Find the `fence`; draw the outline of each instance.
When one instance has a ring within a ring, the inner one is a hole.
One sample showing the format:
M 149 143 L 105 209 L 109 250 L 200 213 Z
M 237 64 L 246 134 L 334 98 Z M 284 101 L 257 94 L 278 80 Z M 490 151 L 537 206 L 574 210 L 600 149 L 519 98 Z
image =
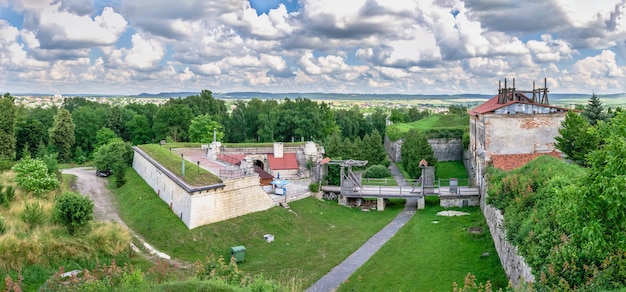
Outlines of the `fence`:
M 228 153 L 236 153 L 257 154 L 270 154 L 274 152 L 274 148 L 272 147 L 221 147 L 219 152 Z M 284 153 L 288 153 L 295 152 L 302 149 L 301 147 L 283 147 L 283 151 Z

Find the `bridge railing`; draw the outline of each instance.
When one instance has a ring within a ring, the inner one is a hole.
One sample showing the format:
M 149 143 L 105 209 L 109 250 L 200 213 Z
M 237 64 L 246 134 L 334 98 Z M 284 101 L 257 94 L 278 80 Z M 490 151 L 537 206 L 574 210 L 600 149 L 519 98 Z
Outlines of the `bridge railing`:
M 404 179 L 399 183 L 393 178 L 367 178 L 363 177 L 362 180 L 362 185 L 375 186 L 392 186 L 405 185 L 416 186 L 418 181 L 417 179 Z M 450 185 L 451 179 L 436 179 L 432 187 L 446 187 Z M 469 179 L 457 179 L 458 186 L 469 186 Z

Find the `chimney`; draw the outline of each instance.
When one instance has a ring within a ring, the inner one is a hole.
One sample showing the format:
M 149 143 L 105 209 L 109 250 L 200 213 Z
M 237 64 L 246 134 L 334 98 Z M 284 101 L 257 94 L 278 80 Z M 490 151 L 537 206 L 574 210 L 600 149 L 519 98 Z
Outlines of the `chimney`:
M 283 147 L 283 143 L 281 142 L 275 142 L 273 146 L 274 153 L 274 157 L 277 158 L 283 158 L 283 152 L 284 154 Z

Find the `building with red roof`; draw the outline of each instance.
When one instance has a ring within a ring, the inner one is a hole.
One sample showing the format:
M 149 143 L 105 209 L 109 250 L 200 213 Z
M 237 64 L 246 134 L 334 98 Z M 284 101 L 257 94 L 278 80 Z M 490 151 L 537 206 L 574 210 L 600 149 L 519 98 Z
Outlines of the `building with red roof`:
M 555 147 L 555 137 L 559 135 L 558 130 L 567 113 L 568 109 L 549 105 L 547 88 L 534 88 L 530 91 L 517 90 L 513 79 L 513 87 L 508 88 L 505 79 L 504 89 L 500 86 L 498 94 L 484 103 L 469 111 L 470 119 L 470 131 L 469 158 L 471 167 L 470 174 L 476 184 L 482 187 L 484 183 L 484 174 L 487 164 L 505 170 L 518 168 L 540 155 L 549 155 L 560 157 L 560 152 Z

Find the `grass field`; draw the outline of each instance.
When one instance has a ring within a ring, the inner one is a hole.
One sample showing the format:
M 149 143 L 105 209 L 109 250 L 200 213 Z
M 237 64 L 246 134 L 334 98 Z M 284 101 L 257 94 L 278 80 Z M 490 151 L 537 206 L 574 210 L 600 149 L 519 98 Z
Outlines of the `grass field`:
M 426 117 L 417 121 L 409 123 L 396 123 L 387 127 L 396 129 L 400 133 L 406 133 L 412 129 L 416 129 L 422 131 L 433 129 L 441 128 L 460 127 L 469 126 L 469 120 L 468 116 L 464 115 L 452 115 L 434 114 Z
M 169 148 L 169 144 L 163 147 L 162 147 L 157 144 L 147 144 L 138 146 L 141 149 L 162 165 L 171 171 L 190 185 L 195 186 L 211 185 L 221 182 L 221 179 L 213 174 L 202 168 L 199 169 L 194 163 L 187 162 L 185 165 L 185 174 L 184 178 L 181 171 L 182 159 L 179 155 L 171 155 Z
M 362 185 L 379 186 L 396 186 L 398 185 L 394 177 L 389 177 L 387 178 L 362 178 Z
M 205 259 L 208 254 L 229 256 L 229 247 L 243 245 L 247 248 L 246 262 L 240 265 L 240 269 L 253 275 L 261 274 L 285 283 L 297 281 L 297 286 L 306 289 L 365 242 L 369 238 L 392 220 L 403 208 L 402 201 L 389 204 L 384 212 L 365 212 L 340 206 L 335 202 L 327 202 L 309 198 L 290 203 L 290 210 L 279 207 L 188 230 L 184 224 L 137 174 L 133 169 L 127 169 L 127 183 L 119 189 L 112 189 L 119 203 L 122 219 L 134 230 L 140 234 L 158 249 L 173 257 L 192 262 Z M 275 235 L 275 242 L 268 243 L 263 240 L 263 235 L 269 233 Z
M 465 276 L 470 273 L 476 276 L 476 281 L 486 283 L 489 279 L 494 288 L 505 288 L 508 283 L 480 209 L 476 208 L 452 208 L 472 214 L 467 216 L 449 217 L 437 216 L 436 213 L 446 209 L 439 207 L 437 198 L 429 198 L 425 210 L 419 210 L 411 220 L 366 263 L 351 276 L 348 281 L 341 285 L 339 291 L 452 291 L 454 281 L 462 288 Z M 482 227 L 483 234 L 470 234 L 467 229 L 471 227 Z M 488 252 L 490 256 L 480 257 L 484 252 Z
M 457 178 L 459 186 L 468 186 L 468 175 L 464 165 L 462 161 L 447 161 L 445 162 L 438 162 L 436 168 L 436 178 L 441 180 L 441 185 L 448 186 L 450 178 Z

